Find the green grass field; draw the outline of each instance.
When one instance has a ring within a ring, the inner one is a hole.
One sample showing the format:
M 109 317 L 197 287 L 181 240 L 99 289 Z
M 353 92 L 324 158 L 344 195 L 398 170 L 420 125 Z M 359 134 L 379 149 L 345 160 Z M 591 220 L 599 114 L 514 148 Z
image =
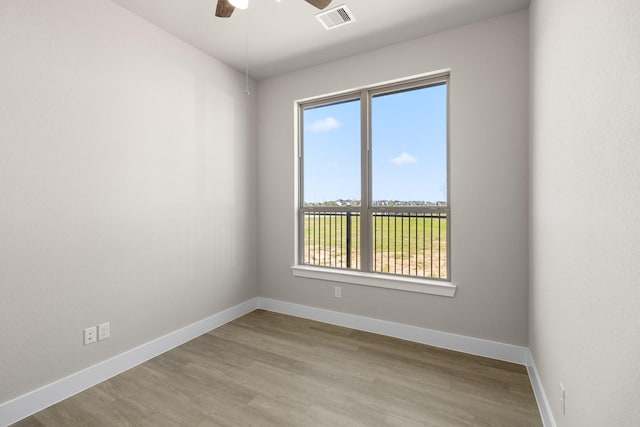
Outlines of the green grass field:
M 376 272 L 382 272 L 422 277 L 447 278 L 447 220 L 445 216 L 430 218 L 427 214 L 408 217 L 376 215 L 374 222 L 374 247 L 373 260 Z M 304 259 L 305 264 L 347 268 L 348 249 L 347 238 L 347 219 L 345 215 L 318 214 L 305 216 L 305 236 Z M 350 268 L 359 269 L 360 241 L 360 216 L 354 213 L 351 217 L 351 253 Z

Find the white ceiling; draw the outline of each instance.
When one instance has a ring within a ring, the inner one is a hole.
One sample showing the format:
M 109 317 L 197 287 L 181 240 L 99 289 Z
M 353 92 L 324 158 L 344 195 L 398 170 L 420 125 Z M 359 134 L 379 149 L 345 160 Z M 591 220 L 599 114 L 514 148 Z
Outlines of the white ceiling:
M 217 0 L 112 0 L 179 38 L 240 71 L 245 71 L 245 21 L 247 22 L 250 74 L 252 78 L 259 80 L 433 33 L 527 8 L 530 0 L 334 0 L 328 8 L 346 4 L 353 13 L 357 22 L 327 31 L 313 16 L 320 11 L 302 0 L 250 0 L 249 10 L 236 10 L 230 18 L 225 19 L 214 17 Z

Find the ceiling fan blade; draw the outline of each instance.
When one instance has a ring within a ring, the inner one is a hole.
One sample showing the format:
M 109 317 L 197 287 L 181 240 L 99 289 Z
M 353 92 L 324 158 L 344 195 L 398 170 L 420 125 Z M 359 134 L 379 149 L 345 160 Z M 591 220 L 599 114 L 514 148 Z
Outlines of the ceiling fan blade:
M 215 14 L 217 17 L 226 18 L 230 17 L 235 9 L 235 7 L 234 6 L 230 4 L 228 0 L 218 0 L 218 1 Z
M 308 3 L 314 6 L 319 9 L 323 9 L 327 7 L 331 2 L 333 0 L 304 0 Z

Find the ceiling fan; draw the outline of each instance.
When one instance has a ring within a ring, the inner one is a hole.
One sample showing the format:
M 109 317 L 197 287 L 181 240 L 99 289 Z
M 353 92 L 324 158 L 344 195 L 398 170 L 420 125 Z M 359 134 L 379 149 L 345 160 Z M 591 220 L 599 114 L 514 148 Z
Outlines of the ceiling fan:
M 226 18 L 230 17 L 236 8 L 242 9 L 246 9 L 248 6 L 248 0 L 218 0 L 215 14 L 217 17 Z M 324 9 L 330 4 L 332 0 L 304 0 L 308 3 L 314 6 L 319 9 Z

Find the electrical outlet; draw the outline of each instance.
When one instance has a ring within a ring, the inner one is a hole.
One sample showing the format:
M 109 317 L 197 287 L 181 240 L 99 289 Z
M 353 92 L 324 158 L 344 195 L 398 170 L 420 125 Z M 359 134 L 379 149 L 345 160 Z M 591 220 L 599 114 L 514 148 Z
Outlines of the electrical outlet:
M 98 341 L 101 341 L 110 337 L 110 322 L 106 322 L 98 325 Z
M 336 285 L 334 292 L 334 296 L 337 298 L 341 298 L 341 287 L 337 287 Z
M 96 326 L 94 326 L 84 329 L 84 345 L 88 345 L 96 342 L 97 340 L 97 330 Z
M 566 412 L 566 391 L 562 383 L 560 383 L 560 397 L 562 413 L 564 416 Z

